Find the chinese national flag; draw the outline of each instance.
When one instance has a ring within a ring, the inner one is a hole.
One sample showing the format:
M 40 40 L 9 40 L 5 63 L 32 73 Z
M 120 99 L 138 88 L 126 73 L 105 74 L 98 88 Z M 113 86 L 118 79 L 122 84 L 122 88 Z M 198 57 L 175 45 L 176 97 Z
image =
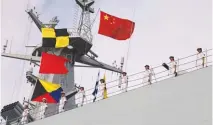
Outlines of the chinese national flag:
M 48 74 L 67 74 L 68 72 L 67 68 L 65 66 L 65 62 L 66 62 L 69 60 L 63 57 L 57 56 L 52 54 L 44 53 L 43 51 L 42 55 L 40 68 L 39 73 Z
M 102 11 L 100 13 L 100 22 L 99 29 L 98 33 L 115 39 L 118 40 L 125 40 L 131 37 L 132 34 L 134 30 L 135 23 L 129 20 L 116 17 L 108 14 Z

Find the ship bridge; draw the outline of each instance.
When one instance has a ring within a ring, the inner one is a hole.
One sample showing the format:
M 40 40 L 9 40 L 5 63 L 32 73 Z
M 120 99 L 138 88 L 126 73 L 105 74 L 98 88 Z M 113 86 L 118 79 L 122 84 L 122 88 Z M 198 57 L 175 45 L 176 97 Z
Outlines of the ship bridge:
M 27 125 L 71 125 L 69 124 L 78 125 L 128 125 L 132 124 L 137 125 L 211 125 L 211 108 L 212 104 L 211 102 L 212 96 L 211 92 L 212 86 L 212 49 L 204 51 L 206 56 L 205 61 L 205 66 L 198 69 L 196 65 L 196 54 L 191 55 L 177 60 L 178 64 L 178 76 L 176 77 L 170 76 L 165 68 L 161 66 L 153 67 L 152 69 L 155 74 L 153 80 L 153 84 L 149 85 L 145 85 L 141 84 L 142 75 L 143 71 L 135 74 L 129 75 L 128 92 L 121 92 L 119 88 L 116 80 L 107 83 L 108 98 L 103 100 L 98 98 L 96 102 L 92 102 L 93 98 L 91 94 L 94 88 L 87 90 L 86 93 L 87 100 L 83 106 L 60 113 L 56 110 L 51 112 L 50 116 L 43 119 L 33 120 Z M 20 118 L 16 118 L 16 122 L 12 124 L 17 124 Z M 81 100 L 81 98 L 76 98 L 76 100 Z

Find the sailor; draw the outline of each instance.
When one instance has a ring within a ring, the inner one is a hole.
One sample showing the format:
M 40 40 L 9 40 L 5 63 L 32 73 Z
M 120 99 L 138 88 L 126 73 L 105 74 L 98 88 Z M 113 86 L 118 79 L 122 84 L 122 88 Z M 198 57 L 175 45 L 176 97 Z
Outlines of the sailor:
M 118 85 L 118 88 L 121 88 L 122 80 L 122 75 L 120 73 L 119 79 L 118 83 L 119 81 Z
M 45 117 L 45 113 L 48 107 L 46 98 L 43 98 L 42 101 L 40 108 L 40 119 L 46 118 Z
M 24 108 L 24 110 L 22 114 L 21 124 L 25 124 L 28 123 L 28 119 L 29 111 L 28 105 L 25 105 Z
M 67 101 L 66 96 L 65 98 L 65 93 L 63 92 L 61 92 L 61 97 L 59 103 L 59 113 L 64 112 L 64 107 Z
M 152 75 L 153 75 L 150 69 L 150 66 L 149 65 L 145 65 L 145 69 L 143 79 L 143 84 L 147 85 L 145 84 L 151 84 L 152 79 Z
M 81 101 L 80 104 L 80 106 L 83 106 L 84 102 L 85 102 L 86 98 L 84 87 L 80 87 L 80 89 L 79 93 L 80 97 L 79 97 Z
M 99 92 L 100 94 L 99 95 L 101 99 L 104 99 L 104 90 L 106 86 L 105 81 L 104 79 L 100 79 L 100 83 L 101 83 L 99 86 Z
M 198 53 L 197 54 L 196 65 L 197 69 L 203 68 L 204 66 L 205 59 L 205 55 L 202 51 L 202 48 L 198 48 L 197 51 Z
M 170 56 L 169 59 L 170 59 L 170 63 L 169 67 L 170 71 L 170 75 L 172 75 L 173 77 L 173 74 L 176 78 L 177 74 L 177 63 L 174 59 L 174 56 Z
M 122 93 L 123 92 L 127 92 L 128 84 L 128 80 L 127 73 L 125 72 L 121 73 L 123 74 L 121 88 Z

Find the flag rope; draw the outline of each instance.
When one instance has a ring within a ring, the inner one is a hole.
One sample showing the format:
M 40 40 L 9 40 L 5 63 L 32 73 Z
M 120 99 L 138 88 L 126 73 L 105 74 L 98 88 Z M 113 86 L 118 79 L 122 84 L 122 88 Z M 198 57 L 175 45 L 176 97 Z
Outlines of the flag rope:
M 25 38 L 26 42 L 25 40 L 25 47 L 28 43 L 31 32 L 32 26 L 32 22 L 30 22 L 29 29 L 27 32 L 27 36 Z M 23 74 L 26 62 L 25 60 L 23 63 L 23 65 L 21 75 L 22 76 L 20 78 L 24 78 L 22 77 L 24 73 L 25 74 L 24 72 Z M 25 48 L 25 53 L 24 54 L 26 55 L 28 51 L 27 52 L 27 48 Z M 22 81 L 20 87 L 21 85 L 22 87 L 23 83 Z M 24 79 L 20 79 L 22 80 Z
M 128 46 L 127 51 L 127 56 L 126 60 L 125 71 L 127 70 L 128 59 L 129 55 L 130 47 L 131 43 L 130 45 L 132 37 L 130 37 Z M 133 14 L 133 18 L 132 18 L 134 21 L 135 13 L 135 9 L 134 7 Z M 133 29 L 133 24 L 132 26 L 131 33 Z
M 22 43 L 26 45 L 24 45 L 25 47 L 28 43 L 28 42 L 30 35 L 32 26 L 32 22 L 29 22 L 31 23 L 27 25 L 25 31 L 24 38 L 24 42 Z M 22 79 L 20 79 L 21 85 L 20 83 L 21 88 L 23 84 L 23 81 L 22 83 L 21 81 L 24 79 L 22 77 L 24 73 L 22 72 L 24 72 L 24 68 L 26 63 L 26 61 L 24 61 L 22 67 L 21 75 L 20 78 Z M 13 100 L 14 99 L 15 89 L 18 82 L 17 81 L 16 79 L 15 81 L 15 85 L 14 86 L 12 95 L 11 100 Z M 24 53 L 26 56 L 27 52 L 27 48 L 25 48 L 25 51 Z M 28 8 L 30 1 L 31 0 L 28 0 L 27 7 Z M 17 95 L 20 96 L 20 93 Z

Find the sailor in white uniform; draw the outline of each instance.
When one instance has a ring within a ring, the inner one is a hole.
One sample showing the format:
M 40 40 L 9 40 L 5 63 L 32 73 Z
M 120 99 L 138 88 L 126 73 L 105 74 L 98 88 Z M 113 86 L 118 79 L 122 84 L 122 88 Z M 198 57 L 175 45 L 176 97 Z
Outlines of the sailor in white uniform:
M 100 79 L 100 83 L 98 93 L 99 93 L 99 97 L 102 99 L 104 99 L 104 88 L 106 87 L 104 79 Z
M 40 115 L 39 114 L 40 118 L 40 119 L 44 119 L 45 117 L 45 113 L 48 107 L 46 98 L 43 98 L 42 101 L 40 108 L 40 113 L 39 111 Z
M 21 122 L 22 125 L 28 123 L 28 119 L 29 111 L 28 105 L 25 105 L 24 108 L 24 112 L 23 110 Z
M 145 65 L 145 69 L 143 79 L 143 83 L 142 81 L 143 85 L 146 85 L 151 84 L 152 79 L 152 75 L 153 75 L 150 69 L 149 65 Z
M 83 105 L 86 100 L 86 97 L 84 87 L 80 87 L 80 89 L 79 93 L 80 97 L 79 97 L 81 101 L 80 104 L 80 106 L 84 106 Z
M 205 63 L 205 55 L 202 51 L 202 48 L 198 48 L 197 51 L 198 51 L 197 55 L 196 64 L 197 69 L 203 68 Z
M 65 93 L 63 92 L 61 92 L 61 97 L 59 103 L 59 113 L 64 112 L 64 107 L 67 101 L 66 96 L 65 98 Z
M 127 92 L 128 84 L 128 77 L 126 72 L 121 73 L 123 74 L 121 88 L 122 93 L 123 92 Z
M 122 80 L 122 74 L 120 74 L 118 82 L 120 82 L 118 84 L 118 88 L 121 88 Z
M 170 61 L 169 67 L 170 71 L 170 75 L 175 76 L 176 78 L 177 74 L 177 63 L 174 59 L 174 56 L 171 56 L 169 57 Z

